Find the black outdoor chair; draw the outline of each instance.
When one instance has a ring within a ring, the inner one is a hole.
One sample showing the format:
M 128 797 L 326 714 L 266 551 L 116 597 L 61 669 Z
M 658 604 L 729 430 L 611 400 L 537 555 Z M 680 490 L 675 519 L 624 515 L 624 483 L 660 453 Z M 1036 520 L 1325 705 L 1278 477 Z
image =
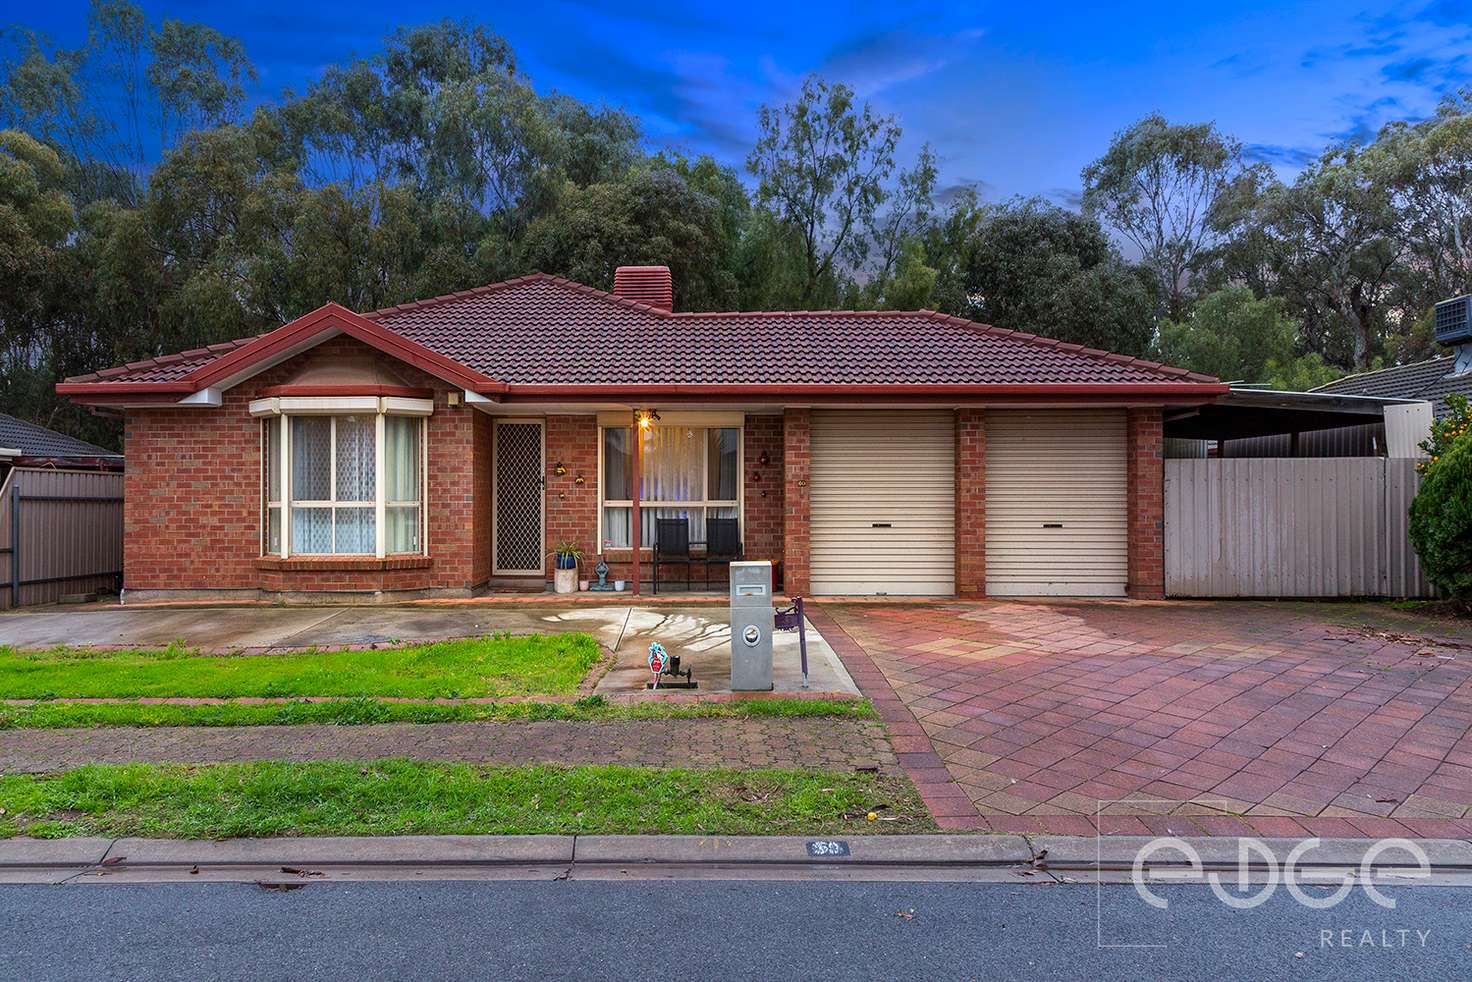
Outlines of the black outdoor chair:
M 710 589 L 710 569 L 712 564 L 729 567 L 732 562 L 743 559 L 743 549 L 739 532 L 739 520 L 735 518 L 709 518 L 707 522 L 707 536 L 705 560 L 706 564 L 706 588 Z
M 686 570 L 685 589 L 689 589 L 691 585 L 691 576 L 690 567 L 695 558 L 691 553 L 688 521 L 684 518 L 677 519 L 656 519 L 656 539 L 653 551 L 653 593 L 658 594 L 659 574 L 661 564 L 684 565 Z

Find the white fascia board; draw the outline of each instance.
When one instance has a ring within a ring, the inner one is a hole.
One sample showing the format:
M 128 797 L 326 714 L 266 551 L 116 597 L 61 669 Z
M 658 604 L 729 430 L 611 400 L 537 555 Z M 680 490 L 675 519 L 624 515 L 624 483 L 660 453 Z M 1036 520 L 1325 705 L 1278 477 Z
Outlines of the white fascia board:
M 207 387 L 184 397 L 178 401 L 180 405 L 219 408 L 223 402 L 223 391 L 217 387 Z

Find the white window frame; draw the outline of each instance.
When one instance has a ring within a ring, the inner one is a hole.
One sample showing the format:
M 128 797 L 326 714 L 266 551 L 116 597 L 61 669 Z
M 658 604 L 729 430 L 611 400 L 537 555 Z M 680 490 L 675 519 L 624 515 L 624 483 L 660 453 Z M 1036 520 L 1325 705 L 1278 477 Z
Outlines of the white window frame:
M 343 398 L 281 397 L 253 401 L 250 405 L 252 417 L 262 418 L 260 492 L 262 498 L 260 548 L 262 558 L 291 558 L 291 513 L 293 508 L 371 508 L 374 514 L 375 546 L 374 553 L 344 553 L 336 551 L 336 525 L 333 521 L 333 552 L 297 554 L 319 559 L 418 556 L 428 553 L 428 425 L 425 419 L 433 412 L 433 400 L 392 397 L 347 397 Z M 387 483 L 384 469 L 386 442 L 386 418 L 391 415 L 419 419 L 419 451 L 418 550 L 388 553 L 386 539 L 388 506 L 412 506 L 416 502 L 386 501 Z M 336 501 L 336 458 L 337 416 L 372 415 L 375 419 L 375 493 L 373 501 Z M 330 499 L 297 501 L 291 497 L 291 418 L 310 415 L 331 417 L 329 452 Z M 265 460 L 269 444 L 268 426 L 278 426 L 280 500 L 270 500 Z M 271 509 L 280 509 L 280 550 L 269 552 L 269 521 Z
M 736 469 L 736 496 L 734 500 L 709 498 L 709 458 L 710 446 L 708 432 L 702 441 L 701 478 L 703 498 L 699 500 L 674 501 L 640 498 L 641 513 L 644 509 L 679 509 L 689 511 L 701 509 L 708 521 L 710 510 L 736 508 L 739 531 L 744 539 L 745 521 L 744 507 L 745 441 L 745 418 L 741 413 L 664 413 L 654 427 L 701 429 L 736 429 L 738 434 Z M 597 467 L 598 499 L 595 540 L 603 551 L 629 549 L 631 545 L 617 546 L 609 545 L 605 537 L 606 508 L 632 508 L 632 499 L 606 499 L 605 494 L 605 432 L 609 429 L 629 429 L 637 436 L 639 429 L 633 422 L 630 414 L 599 414 Z M 651 545 L 641 542 L 641 552 L 650 551 Z

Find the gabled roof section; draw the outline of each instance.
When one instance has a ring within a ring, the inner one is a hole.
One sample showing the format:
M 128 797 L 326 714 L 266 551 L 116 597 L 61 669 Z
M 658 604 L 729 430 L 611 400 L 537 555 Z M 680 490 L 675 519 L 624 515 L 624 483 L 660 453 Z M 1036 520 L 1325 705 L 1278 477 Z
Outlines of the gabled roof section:
M 452 384 L 478 392 L 493 393 L 505 390 L 503 385 L 446 356 L 383 327 L 338 304 L 330 303 L 267 334 L 205 349 L 210 357 L 166 356 L 143 363 L 71 379 L 57 386 L 58 393 L 79 396 L 118 394 L 185 394 L 215 387 L 226 388 L 338 334 L 345 334 Z
M 1140 359 L 981 324 L 933 311 L 670 312 L 558 277 L 538 274 L 358 315 L 332 303 L 267 335 L 67 380 L 57 391 L 78 396 L 129 390 L 191 393 L 210 386 L 226 387 L 331 333 L 343 332 L 468 390 L 505 398 L 599 397 L 641 392 L 739 397 L 912 395 L 1145 397 L 1208 401 L 1228 389 L 1210 377 Z

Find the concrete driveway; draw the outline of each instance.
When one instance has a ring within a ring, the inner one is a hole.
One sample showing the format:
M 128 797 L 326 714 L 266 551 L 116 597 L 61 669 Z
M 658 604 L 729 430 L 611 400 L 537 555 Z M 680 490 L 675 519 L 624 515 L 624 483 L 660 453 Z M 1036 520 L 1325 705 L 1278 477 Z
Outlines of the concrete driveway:
M 815 618 L 887 721 L 898 754 L 943 825 L 1088 833 L 1100 808 L 1113 831 L 1185 834 L 1472 835 L 1472 624 L 1407 613 L 1379 604 L 1214 602 L 1056 602 L 823 605 Z
M 268 607 L 49 609 L 0 614 L 0 644 L 33 651 L 59 645 L 159 648 L 176 641 L 191 647 L 221 651 L 361 646 L 370 644 L 427 641 L 505 633 L 587 632 L 615 654 L 615 663 L 596 688 L 598 693 L 642 692 L 649 677 L 647 659 L 650 642 L 660 641 L 671 654 L 681 655 L 684 666 L 693 666 L 702 693 L 730 691 L 729 617 L 725 605 L 637 607 L 628 605 L 549 607 L 544 604 L 497 606 L 424 607 Z M 810 692 L 855 695 L 859 691 L 837 656 L 819 633 L 809 627 Z M 797 634 L 779 631 L 774 640 L 774 669 L 777 692 L 802 689 Z

